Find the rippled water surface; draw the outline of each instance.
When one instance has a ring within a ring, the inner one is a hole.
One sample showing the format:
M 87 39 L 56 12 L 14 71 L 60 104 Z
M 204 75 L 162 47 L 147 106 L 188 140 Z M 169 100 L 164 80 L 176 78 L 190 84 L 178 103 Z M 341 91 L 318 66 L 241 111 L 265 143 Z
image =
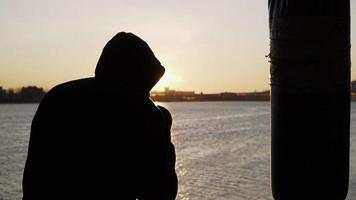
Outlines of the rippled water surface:
M 172 132 L 177 154 L 177 171 L 179 179 L 179 192 L 177 200 L 207 200 L 212 199 L 225 200 L 271 200 L 269 176 L 270 172 L 270 110 L 268 102 L 186 102 L 184 103 L 161 103 L 171 111 L 174 121 Z M 36 104 L 20 104 L 0 105 L 0 200 L 6 200 L 21 199 L 21 182 L 23 168 L 27 152 L 30 124 L 37 106 Z M 356 199 L 356 104 L 352 102 L 351 119 L 351 162 L 349 199 Z

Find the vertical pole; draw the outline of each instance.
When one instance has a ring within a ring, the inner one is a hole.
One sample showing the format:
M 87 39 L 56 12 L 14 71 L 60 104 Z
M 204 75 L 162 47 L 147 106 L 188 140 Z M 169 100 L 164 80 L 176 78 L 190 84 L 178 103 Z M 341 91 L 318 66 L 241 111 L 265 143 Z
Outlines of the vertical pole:
M 275 200 L 314 200 L 318 199 L 329 200 L 343 200 L 347 197 L 349 171 L 350 111 L 350 0 L 269 0 L 270 22 L 271 101 L 272 118 L 271 122 L 272 152 L 272 192 Z

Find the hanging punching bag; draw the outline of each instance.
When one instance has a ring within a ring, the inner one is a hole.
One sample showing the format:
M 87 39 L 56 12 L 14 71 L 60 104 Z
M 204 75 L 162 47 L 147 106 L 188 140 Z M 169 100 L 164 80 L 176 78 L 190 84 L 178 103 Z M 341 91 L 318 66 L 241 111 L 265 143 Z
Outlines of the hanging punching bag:
M 272 158 L 271 163 L 272 192 L 275 200 L 343 200 L 347 197 L 349 171 L 350 111 L 350 0 L 269 0 L 270 21 L 271 103 L 272 116 L 271 125 Z

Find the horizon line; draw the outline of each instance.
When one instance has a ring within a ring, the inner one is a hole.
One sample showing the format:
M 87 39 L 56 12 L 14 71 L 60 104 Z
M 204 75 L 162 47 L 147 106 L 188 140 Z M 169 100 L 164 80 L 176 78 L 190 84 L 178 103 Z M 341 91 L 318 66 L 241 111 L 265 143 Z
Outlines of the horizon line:
M 217 92 L 203 92 L 202 90 L 198 91 L 192 90 L 171 89 L 170 87 L 167 87 L 164 89 L 162 90 L 151 90 L 150 93 L 159 93 L 166 92 L 166 90 L 165 89 L 167 88 L 169 91 L 180 92 L 193 92 L 197 94 L 203 93 L 204 94 L 211 94 L 228 93 L 257 93 L 270 91 L 270 89 L 266 89 L 247 91 L 237 91 L 239 92 L 231 91 L 226 91 L 228 90 Z M 18 92 L 22 90 L 20 89 L 31 87 L 35 87 L 41 89 L 46 93 L 52 89 L 54 87 L 52 87 L 49 89 L 41 86 L 31 84 L 27 85 L 26 85 L 14 87 L 8 87 L 6 88 L 0 85 L 0 89 L 7 91 L 13 90 L 11 91 Z

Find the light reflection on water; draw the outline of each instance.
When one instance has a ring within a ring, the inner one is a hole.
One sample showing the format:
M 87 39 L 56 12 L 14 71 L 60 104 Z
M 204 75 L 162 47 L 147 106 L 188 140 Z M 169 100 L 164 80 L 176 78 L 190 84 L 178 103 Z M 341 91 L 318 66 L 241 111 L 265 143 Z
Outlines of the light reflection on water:
M 206 199 L 270 199 L 269 176 L 269 163 L 268 159 L 270 154 L 269 122 L 270 116 L 269 104 L 265 102 L 202 102 L 198 103 L 175 103 L 163 104 L 172 112 L 174 120 L 172 132 L 177 154 L 177 164 L 176 166 L 179 179 L 179 199 L 183 200 Z
M 269 162 L 270 152 L 270 112 L 269 103 L 265 102 L 183 102 L 181 103 L 160 103 L 171 111 L 174 121 L 172 129 L 172 139 L 175 145 L 177 154 L 177 161 L 176 168 L 179 179 L 179 193 L 177 199 L 182 200 L 208 199 L 231 200 L 264 200 L 272 199 L 270 193 L 270 166 Z M 0 200 L 21 199 L 21 183 L 23 167 L 27 152 L 30 124 L 37 106 L 36 104 L 9 104 L 0 106 Z M 356 137 L 356 104 L 352 102 L 351 119 L 351 162 L 349 200 L 356 199 L 356 149 L 355 145 Z

